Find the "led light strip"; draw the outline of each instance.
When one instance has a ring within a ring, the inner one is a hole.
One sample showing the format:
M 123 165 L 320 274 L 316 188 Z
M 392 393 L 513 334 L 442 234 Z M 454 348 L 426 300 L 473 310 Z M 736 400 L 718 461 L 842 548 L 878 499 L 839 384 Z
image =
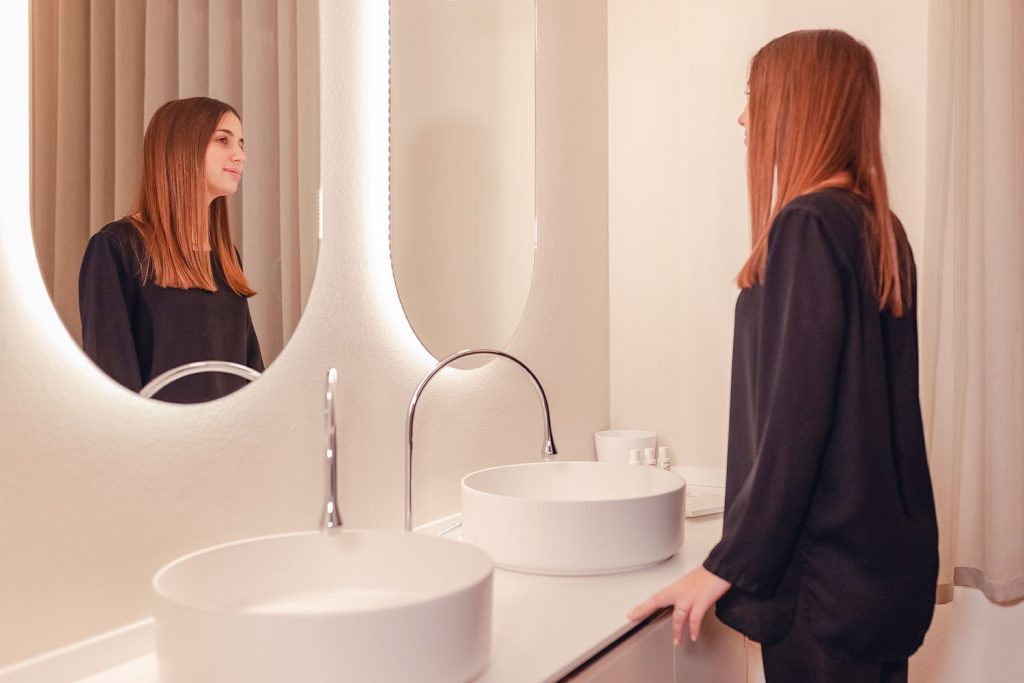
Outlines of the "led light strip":
M 376 302 L 388 328 L 394 331 L 394 341 L 419 364 L 431 365 L 435 360 L 421 343 L 409 324 L 399 299 L 391 264 L 389 230 L 389 135 L 390 129 L 389 92 L 390 22 L 389 3 L 375 0 L 367 0 L 362 3 L 362 62 L 363 150 L 363 227 L 370 260 L 370 274 Z

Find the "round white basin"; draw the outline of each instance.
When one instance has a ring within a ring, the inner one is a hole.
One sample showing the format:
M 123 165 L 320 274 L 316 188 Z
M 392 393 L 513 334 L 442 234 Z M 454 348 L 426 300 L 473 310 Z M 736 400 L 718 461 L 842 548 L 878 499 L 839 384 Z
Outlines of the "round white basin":
M 630 571 L 661 562 L 675 554 L 683 542 L 685 479 L 671 472 L 645 466 L 584 461 L 555 461 L 496 467 L 473 472 L 462 479 L 463 539 L 484 549 L 501 568 L 532 573 L 562 575 L 587 575 Z
M 490 656 L 493 562 L 482 550 L 463 543 L 414 533 L 346 530 L 328 533 L 310 532 L 253 538 L 201 550 L 166 565 L 155 575 L 157 660 L 161 683 L 245 681 L 424 681 L 467 681 L 486 668 Z

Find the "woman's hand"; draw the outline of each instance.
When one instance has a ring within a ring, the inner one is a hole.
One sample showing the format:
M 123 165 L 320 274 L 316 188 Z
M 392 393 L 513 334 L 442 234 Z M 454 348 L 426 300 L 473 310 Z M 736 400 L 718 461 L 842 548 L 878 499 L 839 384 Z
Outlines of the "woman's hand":
M 683 622 L 688 619 L 692 642 L 696 641 L 699 635 L 701 623 L 708 608 L 715 602 L 731 587 L 730 583 L 700 566 L 686 575 L 681 579 L 655 594 L 647 600 L 631 610 L 627 616 L 630 620 L 637 621 L 645 617 L 661 607 L 674 606 L 672 621 L 673 642 L 678 645 L 682 636 Z

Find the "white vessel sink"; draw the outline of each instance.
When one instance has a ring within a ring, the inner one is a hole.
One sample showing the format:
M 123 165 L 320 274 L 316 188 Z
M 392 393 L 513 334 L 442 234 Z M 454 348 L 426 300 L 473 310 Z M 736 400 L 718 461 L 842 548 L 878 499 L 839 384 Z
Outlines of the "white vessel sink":
M 485 553 L 471 545 L 408 532 L 345 531 L 288 534 L 249 539 L 201 550 L 168 564 L 155 575 L 157 660 L 161 683 L 288 681 L 435 681 L 447 683 L 470 680 L 487 666 L 490 655 L 493 563 Z
M 626 572 L 658 563 L 676 554 L 683 541 L 684 479 L 669 471 L 637 465 L 583 461 L 560 461 L 522 464 L 485 469 L 467 475 L 462 481 L 463 539 L 484 549 L 499 567 L 529 573 L 561 575 L 582 575 Z

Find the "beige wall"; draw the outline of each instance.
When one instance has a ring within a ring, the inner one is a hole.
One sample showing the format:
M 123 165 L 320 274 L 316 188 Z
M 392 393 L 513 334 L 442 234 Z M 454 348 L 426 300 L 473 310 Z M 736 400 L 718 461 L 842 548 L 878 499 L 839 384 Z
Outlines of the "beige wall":
M 383 2 L 322 2 L 324 235 L 316 279 L 304 317 L 283 353 L 260 381 L 229 398 L 202 406 L 176 406 L 140 400 L 112 383 L 77 350 L 50 308 L 27 237 L 29 225 L 0 224 L 0 474 L 0 665 L 142 618 L 150 612 L 148 579 L 161 564 L 189 550 L 229 539 L 316 526 L 322 500 L 322 399 L 324 371 L 333 364 L 341 371 L 341 507 L 346 524 L 355 527 L 401 527 L 403 426 L 410 393 L 434 361 L 421 348 L 402 317 L 387 258 L 386 75 L 362 78 L 364 65 L 386 66 L 386 24 L 375 24 L 379 50 L 372 52 L 360 25 Z M 593 431 L 607 426 L 608 406 L 606 189 L 607 171 L 605 3 L 586 0 L 540 4 L 539 43 L 544 59 L 538 79 L 538 210 L 542 227 L 533 288 L 522 323 L 508 349 L 533 367 L 548 391 L 558 446 L 565 458 L 590 457 Z M 415 516 L 421 522 L 456 510 L 458 478 L 477 467 L 539 458 L 542 420 L 533 387 L 512 368 L 493 362 L 477 371 L 445 373 L 429 388 L 418 414 Z M 27 150 L 14 143 L 5 150 L 13 179 L 24 172 Z M 5 203 L 27 202 L 13 183 L 4 183 Z

